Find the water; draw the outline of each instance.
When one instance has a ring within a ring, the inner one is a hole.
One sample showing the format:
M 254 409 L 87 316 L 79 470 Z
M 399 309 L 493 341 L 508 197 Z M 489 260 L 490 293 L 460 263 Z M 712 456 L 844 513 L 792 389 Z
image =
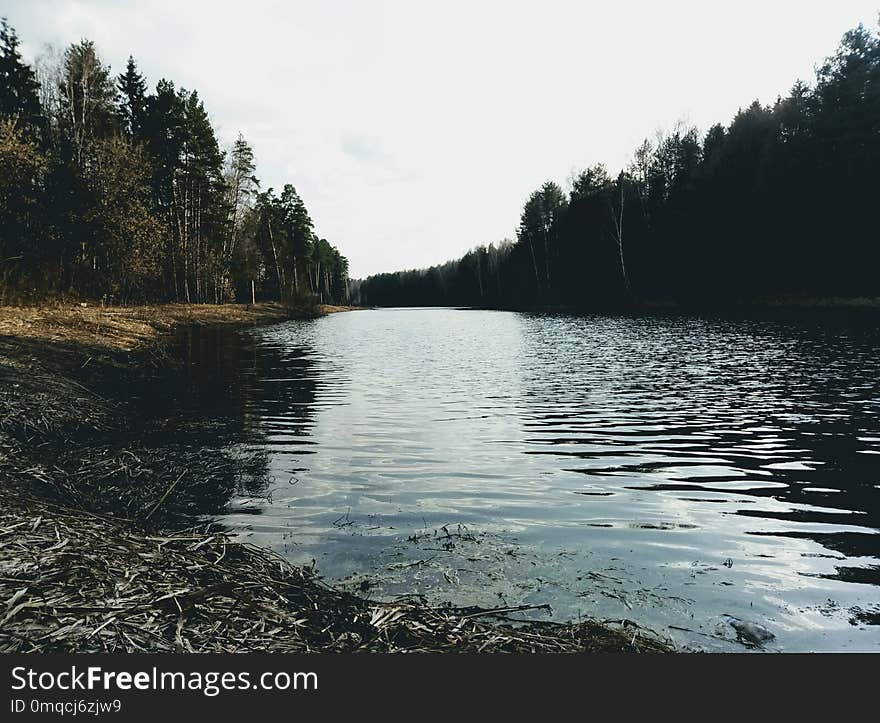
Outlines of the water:
M 228 452 L 262 460 L 265 475 L 243 480 L 220 521 L 248 541 L 271 547 L 297 563 L 312 563 L 329 579 L 381 600 L 416 592 L 437 603 L 551 606 L 527 614 L 565 620 L 585 616 L 633 619 L 694 648 L 742 650 L 724 614 L 760 623 L 775 633 L 770 650 L 879 650 L 880 636 L 880 328 L 874 319 L 572 316 L 444 309 L 393 309 L 351 312 L 196 340 L 190 351 L 193 395 L 206 417 L 225 418 L 234 433 L 222 441 Z

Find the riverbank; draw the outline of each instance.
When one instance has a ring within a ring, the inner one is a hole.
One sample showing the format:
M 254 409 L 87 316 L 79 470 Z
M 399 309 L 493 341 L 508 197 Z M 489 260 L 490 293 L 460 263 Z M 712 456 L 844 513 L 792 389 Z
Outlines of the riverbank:
M 174 304 L 125 307 L 105 307 L 87 304 L 48 306 L 0 307 L 0 336 L 74 343 L 87 347 L 101 347 L 109 350 L 130 351 L 155 343 L 178 327 L 190 325 L 221 325 L 244 326 L 270 323 L 292 318 L 315 318 L 326 314 L 352 310 L 357 307 L 322 305 L 303 307 L 291 307 L 275 302 L 265 302 L 256 304 Z
M 643 301 L 642 306 L 646 310 L 701 312 L 750 312 L 773 311 L 847 310 L 880 310 L 880 297 L 860 296 L 856 297 L 834 296 L 808 296 L 783 295 L 779 296 L 766 296 L 722 302 L 710 303 L 703 301 L 686 302 L 658 299 Z
M 793 313 L 862 311 L 869 312 L 880 311 L 880 297 L 862 296 L 855 297 L 833 296 L 798 296 L 790 295 L 719 301 L 709 301 L 705 299 L 686 301 L 665 298 L 634 299 L 601 305 L 587 306 L 577 306 L 561 304 L 542 304 L 527 306 L 492 306 L 454 307 L 465 309 L 512 311 L 516 312 L 558 314 L 680 314 L 698 315 L 703 314 L 759 314 L 767 312 Z
M 575 624 L 490 622 L 517 611 L 428 607 L 418 601 L 388 604 L 352 595 L 327 586 L 310 568 L 293 567 L 269 551 L 233 541 L 207 524 L 179 530 L 188 497 L 210 493 L 208 487 L 225 478 L 224 459 L 210 459 L 183 446 L 172 451 L 150 447 L 126 398 L 134 386 L 160 383 L 176 372 L 166 344 L 171 332 L 188 324 L 257 324 L 287 319 L 292 312 L 277 305 L 198 307 L 173 306 L 124 309 L 81 307 L 0 309 L 0 544 L 6 549 L 0 565 L 0 597 L 7 605 L 0 622 L 0 652 L 204 651 L 340 651 L 573 652 L 600 651 L 665 652 L 671 648 L 650 633 L 626 621 L 602 624 L 591 620 Z

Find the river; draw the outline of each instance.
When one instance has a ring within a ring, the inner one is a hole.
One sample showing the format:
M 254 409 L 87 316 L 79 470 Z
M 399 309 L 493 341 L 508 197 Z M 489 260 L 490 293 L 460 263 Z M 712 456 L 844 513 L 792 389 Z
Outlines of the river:
M 743 650 L 725 615 L 759 623 L 776 634 L 765 649 L 790 651 L 879 650 L 880 646 L 880 328 L 876 318 L 808 315 L 751 317 L 647 316 L 586 316 L 447 309 L 361 310 L 238 332 L 194 331 L 187 349 L 190 385 L 186 405 L 206 420 L 222 417 L 235 432 L 223 441 L 228 452 L 257 461 L 258 473 L 244 475 L 219 522 L 249 542 L 273 548 L 295 563 L 312 564 L 329 580 L 378 599 L 417 594 L 434 603 L 543 606 L 524 615 L 565 620 L 584 616 L 635 620 L 688 647 L 709 650 Z

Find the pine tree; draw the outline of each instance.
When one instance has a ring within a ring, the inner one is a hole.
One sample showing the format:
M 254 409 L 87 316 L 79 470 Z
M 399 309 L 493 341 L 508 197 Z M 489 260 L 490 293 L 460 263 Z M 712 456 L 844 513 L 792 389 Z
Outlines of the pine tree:
M 172 82 L 162 78 L 157 84 L 155 93 L 146 97 L 144 122 L 142 129 L 143 142 L 152 163 L 152 203 L 155 214 L 161 219 L 166 230 L 164 235 L 163 272 L 166 293 L 169 298 L 179 302 L 180 294 L 178 239 L 175 232 L 174 177 L 179 165 L 184 143 L 183 136 L 184 114 L 183 104 Z
M 552 268 L 560 217 L 567 204 L 565 194 L 555 182 L 547 182 L 538 190 L 531 194 L 523 209 L 518 235 L 519 241 L 528 248 L 531 257 L 535 280 L 535 285 L 540 294 L 549 295 L 552 288 Z
M 221 291 L 213 281 L 209 290 L 209 280 L 217 280 L 221 254 L 221 240 L 227 215 L 224 204 L 223 156 L 207 113 L 197 92 L 181 89 L 179 96 L 183 110 L 182 153 L 174 176 L 173 189 L 174 218 L 183 265 L 182 274 L 182 289 L 184 301 L 206 301 L 210 290 L 215 302 L 221 301 Z
M 295 189 L 291 184 L 286 184 L 283 190 L 281 201 L 284 206 L 289 230 L 291 247 L 291 272 L 294 295 L 299 295 L 308 290 L 300 286 L 300 269 L 306 269 L 306 276 L 309 282 L 309 287 L 314 291 L 315 287 L 312 281 L 312 275 L 308 271 L 308 265 L 312 259 L 314 242 L 313 223 L 304 202 Z
M 132 138 L 138 141 L 144 140 L 144 127 L 146 119 L 147 85 L 144 76 L 139 73 L 133 57 L 129 55 L 125 73 L 119 75 L 117 79 L 117 87 L 118 93 L 117 108 L 123 130 Z
M 18 48 L 20 44 L 15 30 L 8 23 L 4 17 L 0 22 L 0 116 L 16 120 L 19 127 L 30 132 L 36 131 L 41 124 L 42 114 L 38 94 L 39 86 L 32 68 L 23 62 Z

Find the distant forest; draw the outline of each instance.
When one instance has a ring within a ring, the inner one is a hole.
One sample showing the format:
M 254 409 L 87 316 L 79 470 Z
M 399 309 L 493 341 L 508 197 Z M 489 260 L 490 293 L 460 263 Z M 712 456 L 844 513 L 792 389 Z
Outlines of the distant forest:
M 630 165 L 614 177 L 600 163 L 573 176 L 567 192 L 554 182 L 546 182 L 526 200 L 515 239 L 476 248 L 457 260 L 432 268 L 371 276 L 358 284 L 358 301 L 371 305 L 461 305 L 501 308 L 523 308 L 558 305 L 585 308 L 619 306 L 650 299 L 700 304 L 745 301 L 763 297 L 880 295 L 880 36 L 861 26 L 846 33 L 836 53 L 822 63 L 811 86 L 798 81 L 787 96 L 766 107 L 757 101 L 739 111 L 728 126 L 717 124 L 703 134 L 684 124 L 643 143 L 634 152 Z
M 328 241 L 317 237 L 304 202 L 292 185 L 261 190 L 252 149 L 241 134 L 229 149 L 222 149 L 199 94 L 162 79 L 152 92 L 131 57 L 124 72 L 114 77 L 88 39 L 71 45 L 61 53 L 48 49 L 32 67 L 22 61 L 17 35 L 4 18 L 0 26 L 0 304 L 53 297 L 99 298 L 118 303 L 153 301 L 212 302 L 263 300 L 343 302 L 348 298 L 348 261 Z

